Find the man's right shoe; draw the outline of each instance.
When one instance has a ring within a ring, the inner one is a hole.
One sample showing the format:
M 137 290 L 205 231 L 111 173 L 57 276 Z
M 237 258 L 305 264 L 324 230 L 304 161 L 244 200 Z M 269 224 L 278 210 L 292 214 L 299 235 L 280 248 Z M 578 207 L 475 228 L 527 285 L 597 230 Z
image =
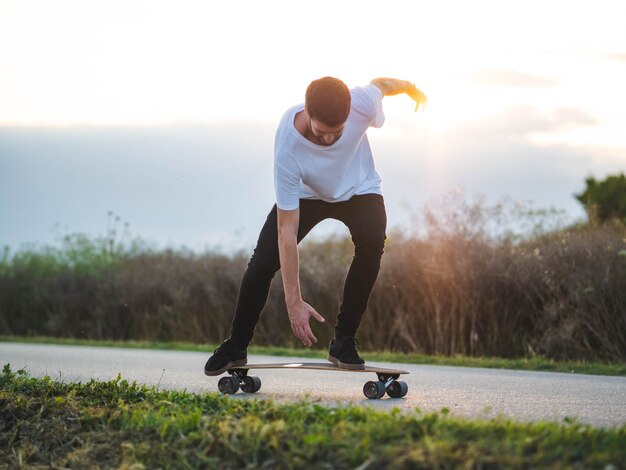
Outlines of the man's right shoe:
M 355 370 L 362 370 L 365 368 L 364 361 L 360 357 L 357 350 L 358 340 L 353 336 L 346 336 L 342 337 L 336 337 L 331 341 L 327 360 L 341 368 Z
M 247 362 L 247 349 L 241 350 L 235 347 L 231 340 L 227 339 L 221 346 L 217 348 L 207 362 L 204 369 L 205 375 L 210 376 L 217 376 L 234 367 L 245 365 Z

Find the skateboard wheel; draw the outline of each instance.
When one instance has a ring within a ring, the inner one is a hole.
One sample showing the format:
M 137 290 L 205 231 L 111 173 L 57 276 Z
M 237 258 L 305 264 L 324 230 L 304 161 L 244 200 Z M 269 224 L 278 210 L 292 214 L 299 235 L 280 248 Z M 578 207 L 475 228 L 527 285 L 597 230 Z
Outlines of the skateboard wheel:
M 233 394 L 237 392 L 239 388 L 239 381 L 234 377 L 222 377 L 218 383 L 218 388 L 221 393 L 226 394 Z
M 378 381 L 368 381 L 363 388 L 363 392 L 365 396 L 369 399 L 380 399 L 385 393 L 385 383 Z
M 249 376 L 243 377 L 243 382 L 241 385 L 241 390 L 246 393 L 256 393 L 261 387 L 261 381 L 259 377 Z
M 394 380 L 388 387 L 386 392 L 389 397 L 394 398 L 402 398 L 407 394 L 408 390 L 408 385 L 403 381 L 398 381 Z

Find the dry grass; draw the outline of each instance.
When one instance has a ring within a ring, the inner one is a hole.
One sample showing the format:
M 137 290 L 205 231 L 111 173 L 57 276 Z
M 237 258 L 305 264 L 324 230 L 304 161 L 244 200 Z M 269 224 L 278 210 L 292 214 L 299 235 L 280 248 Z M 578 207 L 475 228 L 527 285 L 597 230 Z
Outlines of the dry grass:
M 363 349 L 413 352 L 425 354 L 518 357 L 540 355 L 554 359 L 618 361 L 626 360 L 626 231 L 623 225 L 581 226 L 558 230 L 540 230 L 524 239 L 505 229 L 503 206 L 486 207 L 479 201 L 426 210 L 420 226 L 427 228 L 422 234 L 390 233 L 378 282 L 374 290 L 359 336 Z M 28 336 L 33 335 L 104 339 L 219 343 L 228 333 L 239 285 L 249 254 L 192 253 L 184 250 L 155 251 L 137 243 L 130 248 L 113 244 L 110 239 L 89 240 L 81 236 L 67 236 L 61 248 L 48 248 L 10 255 L 7 251 L 0 263 L 0 335 Z M 353 252 L 350 239 L 336 238 L 303 243 L 301 252 L 302 266 L 301 279 L 304 296 L 330 321 L 315 326 L 322 349 L 330 339 L 345 277 Z M 277 275 L 254 340 L 256 345 L 298 346 L 287 320 L 280 279 Z

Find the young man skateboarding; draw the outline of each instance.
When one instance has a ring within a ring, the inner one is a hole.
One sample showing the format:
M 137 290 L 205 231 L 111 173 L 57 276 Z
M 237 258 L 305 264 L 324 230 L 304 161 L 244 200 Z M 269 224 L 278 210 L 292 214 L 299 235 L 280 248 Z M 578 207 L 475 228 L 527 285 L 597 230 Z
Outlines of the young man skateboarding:
M 366 132 L 369 127 L 381 127 L 384 121 L 381 101 L 384 96 L 406 93 L 418 105 L 426 103 L 426 96 L 410 82 L 391 78 L 376 78 L 366 86 L 349 90 L 343 82 L 333 77 L 325 77 L 311 82 L 306 91 L 305 103 L 290 108 L 284 115 L 276 132 L 274 170 L 276 201 L 262 229 L 253 255 L 242 279 L 230 335 L 205 364 L 205 375 L 219 375 L 233 367 L 247 364 L 247 349 L 268 296 L 271 282 L 276 272 L 281 269 L 285 298 L 293 333 L 307 348 L 317 341 L 309 325 L 310 317 L 324 323 L 324 318 L 310 305 L 303 300 L 300 292 L 298 244 L 316 224 L 327 218 L 337 219 L 348 227 L 355 247 L 354 257 L 345 281 L 342 301 L 335 328 L 335 335 L 329 346 L 328 360 L 341 368 L 364 369 L 364 361 L 358 356 L 356 333 L 378 274 L 386 236 L 386 213 L 381 188 L 381 179 L 376 170 Z

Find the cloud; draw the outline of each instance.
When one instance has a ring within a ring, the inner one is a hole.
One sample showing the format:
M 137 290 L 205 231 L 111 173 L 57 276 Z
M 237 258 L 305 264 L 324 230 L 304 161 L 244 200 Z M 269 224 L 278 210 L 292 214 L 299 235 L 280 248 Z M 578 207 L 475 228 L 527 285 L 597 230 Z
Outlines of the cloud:
M 185 246 L 199 250 L 206 246 L 221 245 L 224 249 L 251 248 L 274 201 L 272 168 L 274 125 L 254 122 L 143 128 L 0 128 L 0 243 L 16 248 L 25 242 L 51 242 L 54 238 L 51 228 L 58 222 L 62 232 L 82 232 L 97 236 L 105 231 L 107 212 L 111 210 L 130 223 L 131 233 L 164 245 Z M 537 144 L 532 138 L 534 133 L 560 132 L 563 128 L 594 125 L 594 118 L 575 108 L 559 108 L 545 114 L 533 107 L 523 107 L 452 129 L 440 137 L 417 128 L 414 120 L 408 120 L 397 137 L 378 139 L 374 129 L 370 136 L 377 167 L 382 177 L 390 227 L 410 224 L 404 203 L 417 207 L 457 186 L 465 188 L 468 194 L 483 194 L 491 200 L 509 196 L 516 200 L 530 200 L 540 207 L 556 207 L 582 217 L 582 210 L 572 195 L 583 188 L 585 178 L 591 174 L 600 178 L 623 167 L 623 158 L 604 149 L 583 148 L 559 144 Z M 338 223 L 324 222 L 313 234 L 318 235 L 346 229 Z
M 513 141 L 528 140 L 533 133 L 550 133 L 577 128 L 597 125 L 601 122 L 596 118 L 577 108 L 565 107 L 556 108 L 550 112 L 542 112 L 538 108 L 530 106 L 514 107 L 495 116 L 493 116 L 464 125 L 451 133 L 462 132 L 472 139 L 478 139 L 483 140 L 488 137 L 491 142 L 497 141 L 505 143 Z
M 556 80 L 551 78 L 541 77 L 510 69 L 485 69 L 474 72 L 471 76 L 473 80 L 483 85 L 492 86 L 501 86 L 521 88 L 544 88 L 554 86 L 560 83 Z
M 553 130 L 560 130 L 565 128 L 594 126 L 600 124 L 600 120 L 579 109 L 566 107 L 554 109 L 552 116 L 552 122 Z
M 520 107 L 480 120 L 476 120 L 453 128 L 436 139 L 421 135 L 412 136 L 415 125 L 407 122 L 404 132 L 412 141 L 403 147 L 397 142 L 391 144 L 385 141 L 383 146 L 374 141 L 374 149 L 377 154 L 377 166 L 381 169 L 388 207 L 392 207 L 397 201 L 404 201 L 415 207 L 456 187 L 464 188 L 467 194 L 482 194 L 492 201 L 507 197 L 520 201 L 532 201 L 536 207 L 544 208 L 553 207 L 564 210 L 573 218 L 584 216 L 581 206 L 572 196 L 583 188 L 585 178 L 590 174 L 607 175 L 623 168 L 624 159 L 607 147 L 577 146 L 561 142 L 541 143 L 534 138 L 538 134 L 548 134 L 597 124 L 597 120 L 580 110 L 572 108 L 558 108 L 547 113 L 532 107 Z M 401 220 L 401 215 L 396 215 L 395 220 Z
M 576 52 L 570 54 L 554 52 L 546 52 L 546 54 L 559 56 L 561 57 L 569 55 L 572 55 L 578 58 L 587 59 L 607 61 L 617 62 L 622 63 L 626 63 L 626 52 L 597 52 L 582 51 Z
M 626 63 L 626 53 L 618 53 L 614 54 L 607 54 L 605 57 L 611 60 L 617 61 L 622 63 Z

